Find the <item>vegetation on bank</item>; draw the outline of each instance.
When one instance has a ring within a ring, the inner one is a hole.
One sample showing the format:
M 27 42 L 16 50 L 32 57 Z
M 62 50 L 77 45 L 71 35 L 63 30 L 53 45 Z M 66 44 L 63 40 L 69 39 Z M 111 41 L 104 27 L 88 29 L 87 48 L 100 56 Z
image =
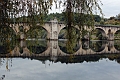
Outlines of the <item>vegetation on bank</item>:
M 65 14 L 64 16 L 65 12 L 61 12 L 63 13 L 51 13 L 47 15 L 44 16 L 44 20 L 45 22 L 48 21 L 53 20 L 51 19 L 57 18 L 57 20 L 61 22 L 65 22 Z M 101 21 L 101 17 L 98 15 L 93 15 L 93 18 L 95 22 L 100 22 Z M 78 13 L 74 13 L 72 14 L 76 17 L 72 18 L 76 21 L 73 22 L 79 23 L 78 20 L 79 17 L 78 16 L 77 17 Z M 86 20 L 90 19 L 90 15 L 84 14 L 80 14 L 86 16 Z
M 108 18 L 104 18 L 101 22 L 102 24 L 107 25 L 120 25 L 120 14 L 116 15 L 115 17 L 113 16 L 112 16 Z

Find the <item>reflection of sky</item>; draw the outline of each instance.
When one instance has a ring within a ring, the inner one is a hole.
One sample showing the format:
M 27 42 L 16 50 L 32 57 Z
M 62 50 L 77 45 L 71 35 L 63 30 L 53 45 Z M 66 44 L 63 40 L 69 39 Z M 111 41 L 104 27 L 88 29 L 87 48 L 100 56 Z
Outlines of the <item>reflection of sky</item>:
M 101 60 L 98 62 L 92 63 L 94 62 L 89 63 L 83 62 L 85 63 L 68 64 L 61 64 L 60 62 L 56 63 L 51 63 L 53 62 L 46 61 L 46 64 L 41 64 L 43 63 L 37 60 L 21 59 L 15 59 L 15 57 L 12 61 L 12 68 L 11 66 L 10 71 L 7 71 L 5 68 L 5 64 L 1 66 L 0 71 L 0 76 L 3 75 L 5 75 L 5 80 L 119 80 L 120 69 L 120 65 L 113 61 L 114 62 L 106 60 Z

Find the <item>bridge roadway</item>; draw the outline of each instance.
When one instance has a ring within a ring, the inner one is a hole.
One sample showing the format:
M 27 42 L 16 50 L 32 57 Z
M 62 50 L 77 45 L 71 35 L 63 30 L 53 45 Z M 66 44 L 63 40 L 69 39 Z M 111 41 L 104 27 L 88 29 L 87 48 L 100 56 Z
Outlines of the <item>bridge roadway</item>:
M 26 41 L 21 41 L 20 44 L 21 46 L 20 47 L 16 46 L 11 52 L 6 54 L 7 53 L 3 54 L 0 54 L 0 57 L 29 57 L 27 58 L 36 57 L 42 57 L 42 56 L 46 57 L 44 56 L 54 58 L 60 56 L 58 57 L 62 56 L 60 57 L 64 56 L 68 56 L 68 57 L 72 55 L 75 56 L 89 55 L 93 55 L 98 54 L 98 55 L 105 54 L 119 54 L 120 52 L 120 51 L 115 48 L 114 45 L 114 41 L 109 41 L 105 44 L 103 44 L 99 51 L 95 52 L 97 51 L 94 51 L 91 47 L 90 49 L 89 42 L 87 42 L 84 44 L 88 46 L 85 46 L 89 48 L 87 49 L 83 49 L 83 44 L 82 46 L 81 41 L 79 41 L 79 45 L 80 45 L 79 49 L 74 53 L 72 54 L 68 54 L 62 51 L 58 45 L 58 41 L 47 41 L 47 49 L 41 53 L 37 53 L 37 54 L 30 51 L 27 46 L 26 43 Z M 23 51 L 21 54 L 20 49 L 21 47 L 23 50 Z
M 43 27 L 47 32 L 47 39 L 56 40 L 58 40 L 58 36 L 61 30 L 67 26 L 63 23 L 58 22 L 57 19 L 53 19 L 55 20 L 52 20 L 41 25 L 39 23 L 35 24 L 39 27 Z M 94 29 L 95 29 L 97 29 L 101 31 L 102 35 L 108 39 L 109 40 L 114 40 L 114 34 L 118 31 L 120 30 L 120 26 L 112 26 L 106 25 L 108 26 L 100 25 L 95 25 Z M 23 26 L 25 32 L 26 31 L 27 32 L 30 28 L 31 25 L 27 25 L 29 24 L 22 22 L 24 23 L 21 23 L 17 24 L 19 23 L 11 24 L 10 23 L 10 27 L 14 28 L 13 29 L 16 33 L 16 34 L 20 32 L 19 27 L 22 26 Z M 84 29 L 88 30 L 90 33 L 93 29 L 89 28 L 88 29 L 85 25 Z M 21 39 L 24 38 L 24 34 L 22 32 L 21 35 Z M 75 27 L 75 28 L 79 29 L 79 27 L 77 25 L 73 27 Z

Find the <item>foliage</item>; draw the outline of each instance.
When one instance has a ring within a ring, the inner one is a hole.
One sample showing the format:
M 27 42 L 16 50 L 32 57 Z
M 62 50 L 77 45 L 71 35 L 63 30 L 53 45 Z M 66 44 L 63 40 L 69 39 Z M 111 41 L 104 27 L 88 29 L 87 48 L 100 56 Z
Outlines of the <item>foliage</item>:
M 112 16 L 107 19 L 104 19 L 104 24 L 107 25 L 120 25 L 120 14 L 116 15 L 116 17 Z
M 66 16 L 65 17 L 67 24 L 74 24 L 75 20 L 74 22 L 74 17 L 75 17 L 73 13 L 73 12 L 78 13 L 80 13 L 76 15 L 79 17 L 79 22 L 80 26 L 83 26 L 86 21 L 88 21 L 83 19 L 88 18 L 82 14 L 88 14 L 93 15 L 93 10 L 97 12 L 97 10 L 100 10 L 101 13 L 101 9 L 98 3 L 101 1 L 97 0 L 88 0 L 90 1 L 86 0 L 63 0 L 65 1 L 59 0 L 1 0 L 0 11 L 2 11 L 1 15 L 5 15 L 5 17 L 9 18 L 13 18 L 25 16 L 29 16 L 31 20 L 30 21 L 32 21 L 34 24 L 34 20 L 35 22 L 36 20 L 41 22 L 42 23 L 43 18 L 43 14 L 47 14 L 49 10 L 53 6 L 53 2 L 57 3 L 56 4 L 56 7 L 57 9 L 59 5 L 59 8 L 63 6 L 64 7 L 64 11 Z M 92 20 L 90 20 L 90 25 L 93 25 L 91 24 Z M 36 18 L 36 15 L 39 15 L 39 17 L 37 16 Z M 27 20 L 28 21 L 29 23 L 29 20 Z M 90 18 L 92 19 L 92 17 Z
M 108 25 L 120 25 L 120 21 L 115 19 L 113 19 L 105 21 L 105 24 Z
M 1 25 L 0 28 L 0 38 L 4 40 L 11 40 L 15 39 L 15 33 L 11 27 L 5 25 Z
M 65 15 L 64 14 L 66 13 L 63 12 L 61 13 L 51 13 L 47 15 L 43 15 L 45 16 L 43 18 L 45 22 L 49 21 L 55 18 L 60 22 L 65 22 Z M 98 15 L 93 15 L 94 21 L 96 22 L 100 22 L 101 21 L 101 17 Z M 74 18 L 76 24 L 79 23 L 77 15 L 79 14 L 77 13 L 73 13 L 75 17 Z M 89 16 L 91 15 L 89 15 L 84 14 L 85 17 L 86 15 L 86 20 L 90 19 Z M 88 16 L 88 19 L 87 17 Z

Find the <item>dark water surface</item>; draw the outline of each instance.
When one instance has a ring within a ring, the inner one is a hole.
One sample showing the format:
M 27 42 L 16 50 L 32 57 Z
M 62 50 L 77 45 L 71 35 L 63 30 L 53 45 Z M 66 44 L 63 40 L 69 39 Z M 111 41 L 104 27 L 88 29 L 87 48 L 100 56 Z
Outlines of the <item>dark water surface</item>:
M 120 63 L 119 65 L 120 60 L 119 45 L 119 41 L 104 42 L 102 41 L 80 42 L 78 46 L 77 44 L 74 49 L 75 53 L 71 54 L 69 54 L 65 53 L 66 49 L 64 43 L 65 45 L 65 41 L 52 41 L 48 42 L 42 41 L 37 41 L 37 42 L 31 41 L 32 43 L 34 42 L 34 44 L 31 44 L 29 43 L 30 41 L 21 42 L 14 47 L 17 47 L 18 48 L 18 52 L 17 50 L 13 50 L 9 53 L 7 54 L 3 54 L 3 50 L 2 53 L 0 55 L 1 56 L 0 61 L 0 78 L 4 77 L 3 78 L 3 80 L 119 80 L 120 78 L 119 73 L 120 75 Z M 26 50 L 23 49 L 27 47 L 29 49 L 26 49 L 30 52 L 32 52 L 28 55 Z M 41 50 L 37 52 L 36 50 Z M 17 53 L 18 55 L 17 55 L 13 53 Z M 5 46 L 3 48 L 1 47 L 2 50 Z M 23 45 L 24 43 L 24 47 Z M 26 52 L 26 56 L 25 54 Z

